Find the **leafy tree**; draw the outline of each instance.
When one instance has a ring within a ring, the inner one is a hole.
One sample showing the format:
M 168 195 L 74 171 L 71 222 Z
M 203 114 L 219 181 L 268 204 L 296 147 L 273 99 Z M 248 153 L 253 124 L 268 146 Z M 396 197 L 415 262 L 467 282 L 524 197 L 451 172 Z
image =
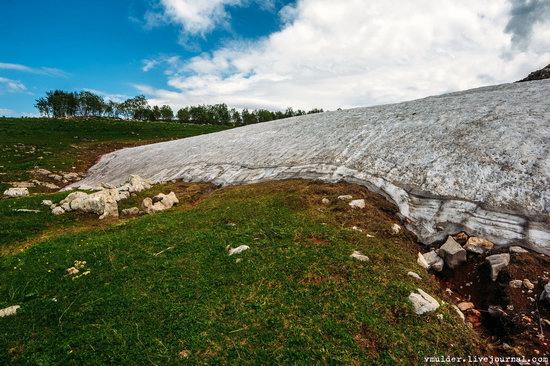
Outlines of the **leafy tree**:
M 231 123 L 234 125 L 242 125 L 242 118 L 240 113 L 234 108 L 233 107 L 230 111 L 231 117 Z
M 162 105 L 164 106 L 160 107 L 160 111 L 161 119 L 166 121 L 170 121 L 173 120 L 174 116 L 174 115 L 173 111 L 171 107 L 167 105 Z
M 248 109 L 243 109 L 242 114 L 242 118 L 244 126 L 245 125 L 253 124 L 257 122 L 256 115 L 254 112 L 249 112 Z
M 177 118 L 179 122 L 184 123 L 189 123 L 191 120 L 191 115 L 188 107 L 184 107 L 186 108 L 182 108 L 177 111 Z
M 35 104 L 35 108 L 37 108 L 40 114 L 49 117 L 51 113 L 52 115 L 52 109 L 46 98 L 42 97 L 38 99 L 37 99 Z
M 78 95 L 78 103 L 79 115 L 84 117 L 93 116 L 101 116 L 103 112 L 105 103 L 102 97 L 89 91 L 81 91 Z

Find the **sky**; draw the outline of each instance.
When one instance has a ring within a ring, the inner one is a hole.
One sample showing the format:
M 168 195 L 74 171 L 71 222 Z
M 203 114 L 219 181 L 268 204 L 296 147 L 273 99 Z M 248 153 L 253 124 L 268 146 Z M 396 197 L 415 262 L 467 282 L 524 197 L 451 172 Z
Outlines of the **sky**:
M 476 87 L 515 81 L 550 63 L 550 0 L 199 0 L 0 0 L 0 116 L 36 116 L 34 101 L 50 90 L 91 90 L 117 102 L 142 93 L 154 104 L 168 104 L 175 109 L 189 105 L 223 103 L 236 108 L 262 108 L 280 110 L 290 106 L 301 109 L 322 108 L 326 110 L 391 103 Z

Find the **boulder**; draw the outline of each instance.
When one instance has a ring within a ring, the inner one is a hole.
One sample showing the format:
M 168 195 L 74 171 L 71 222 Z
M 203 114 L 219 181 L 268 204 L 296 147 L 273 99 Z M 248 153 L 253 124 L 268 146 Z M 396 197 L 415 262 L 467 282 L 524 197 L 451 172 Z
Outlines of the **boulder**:
M 41 203 L 43 205 L 50 206 L 54 203 L 50 200 L 43 200 Z
M 425 292 L 421 289 L 417 289 L 417 293 L 414 292 L 409 295 L 408 299 L 413 305 L 415 313 L 419 315 L 429 312 L 435 311 L 439 307 L 439 303 L 431 296 Z
M 440 248 L 438 252 L 439 256 L 442 257 L 445 262 L 452 270 L 467 260 L 466 250 L 459 245 L 450 235 L 446 242 Z
M 149 180 L 141 178 L 140 176 L 133 174 L 132 174 L 124 184 L 120 186 L 120 189 L 129 191 L 131 193 L 136 193 L 151 188 L 151 183 Z
M 326 205 L 330 205 L 331 202 L 330 201 L 328 198 L 323 198 L 322 200 L 322 204 Z
M 431 267 L 429 265 L 427 262 L 422 253 L 419 252 L 417 256 L 417 263 L 423 268 L 427 270 Z
M 0 309 L 0 318 L 4 318 L 3 317 L 16 315 L 17 312 L 20 307 L 19 305 L 14 305 L 3 309 Z
M 465 316 L 463 312 L 455 305 L 453 304 L 452 306 L 453 308 L 459 316 L 463 322 L 464 320 L 465 322 Z
M 172 208 L 175 204 L 180 203 L 176 196 L 174 192 L 171 192 L 167 195 L 161 193 L 152 198 L 146 197 L 142 202 L 142 207 L 143 211 L 149 214 L 166 210 Z
M 507 252 L 502 254 L 497 254 L 489 256 L 486 259 L 490 267 L 491 273 L 491 277 L 492 281 L 496 281 L 497 277 L 501 270 L 508 266 L 510 262 L 510 256 Z
M 88 194 L 83 192 L 75 192 L 71 193 L 64 199 L 60 202 L 61 208 L 65 211 L 79 211 L 89 213 L 93 213 L 99 215 L 99 219 L 103 219 L 109 217 L 118 217 L 118 205 L 116 201 L 120 199 L 119 192 L 115 189 L 107 189 Z
M 359 199 L 355 200 L 351 200 L 353 201 L 349 202 L 349 206 L 353 208 L 363 209 L 366 206 L 365 201 L 364 199 Z
M 512 253 L 517 254 L 528 253 L 528 250 L 527 250 L 520 246 L 512 246 L 509 248 L 509 252 Z
M 28 196 L 29 194 L 28 188 L 10 188 L 6 190 L 3 193 L 4 196 L 10 198 L 21 197 Z
M 57 216 L 60 215 L 64 214 L 65 212 L 65 210 L 61 207 L 57 206 L 52 209 L 52 214 Z
M 483 254 L 490 250 L 494 247 L 494 245 L 491 241 L 478 237 L 470 237 L 464 247 L 467 251 L 477 254 Z
M 132 208 L 123 209 L 121 212 L 122 215 L 125 216 L 129 216 L 138 215 L 139 213 L 139 208 L 137 207 L 130 207 Z
M 349 256 L 360 261 L 367 262 L 365 261 L 369 261 L 369 257 L 363 254 L 359 251 L 353 251 L 353 253 Z
M 438 255 L 434 250 L 430 251 L 430 252 L 423 254 L 423 256 L 425 260 L 428 265 L 428 268 L 434 269 L 434 270 L 439 272 L 443 270 L 444 264 L 444 260 L 440 257 Z

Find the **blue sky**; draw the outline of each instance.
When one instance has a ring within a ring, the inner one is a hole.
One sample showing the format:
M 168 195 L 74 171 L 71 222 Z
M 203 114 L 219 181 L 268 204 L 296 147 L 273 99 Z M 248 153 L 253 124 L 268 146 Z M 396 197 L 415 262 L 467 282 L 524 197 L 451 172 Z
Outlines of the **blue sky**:
M 62 0 L 1 0 L 0 5 L 0 115 L 36 114 L 33 105 L 35 99 L 52 89 L 76 90 L 91 89 L 115 100 L 143 93 L 155 104 L 169 104 L 175 108 L 190 104 L 224 102 L 235 107 L 282 109 L 286 107 L 334 109 L 406 100 L 443 92 L 517 80 L 530 71 L 550 63 L 550 3 L 546 0 L 494 0 L 489 2 L 442 0 L 432 1 L 366 0 L 104 0 L 84 1 Z

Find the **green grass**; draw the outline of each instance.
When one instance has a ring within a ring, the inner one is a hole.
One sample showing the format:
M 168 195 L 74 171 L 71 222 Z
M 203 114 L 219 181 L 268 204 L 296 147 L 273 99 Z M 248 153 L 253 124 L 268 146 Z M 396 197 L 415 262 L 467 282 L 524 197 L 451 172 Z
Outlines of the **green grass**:
M 197 205 L 189 204 L 197 195 L 191 192 L 176 209 L 153 215 L 117 221 L 112 225 L 50 238 L 18 254 L 0 257 L 0 308 L 16 304 L 22 305 L 18 315 L 0 319 L 0 364 L 50 365 L 171 364 L 347 364 L 414 365 L 423 364 L 422 357 L 440 354 L 466 355 L 474 353 L 478 345 L 474 335 L 447 305 L 443 305 L 437 313 L 444 316 L 443 322 L 434 315 L 416 316 L 406 298 L 418 286 L 441 299 L 443 295 L 436 282 L 416 265 L 414 241 L 405 233 L 392 236 L 390 226 L 396 221 L 395 209 L 378 196 L 356 186 L 289 181 L 230 188 L 215 191 Z M 353 210 L 335 197 L 349 192 L 357 197 L 366 197 L 368 204 L 366 210 Z M 76 260 L 86 260 L 90 275 L 73 280 L 64 272 Z M 227 256 L 225 246 L 249 245 L 251 249 L 238 256 Z M 371 258 L 367 264 L 348 257 L 353 250 L 360 250 Z M 419 283 L 405 274 L 411 270 L 418 271 L 426 279 Z M 334 202 L 330 206 L 320 205 L 321 197 L 328 197 Z M 365 232 L 349 230 L 350 225 L 360 226 Z M 180 186 L 181 196 L 193 187 Z M 155 191 L 174 189 L 158 186 Z M 376 236 L 368 239 L 367 232 Z
M 0 118 L 0 192 L 8 187 L 7 182 L 25 180 L 30 178 L 28 171 L 36 167 L 59 171 L 73 171 L 73 167 L 78 171 L 82 171 L 88 168 L 101 154 L 121 147 L 161 141 L 220 131 L 229 127 L 223 126 L 198 125 L 171 123 L 160 123 L 102 120 L 75 120 L 35 119 L 22 119 Z

